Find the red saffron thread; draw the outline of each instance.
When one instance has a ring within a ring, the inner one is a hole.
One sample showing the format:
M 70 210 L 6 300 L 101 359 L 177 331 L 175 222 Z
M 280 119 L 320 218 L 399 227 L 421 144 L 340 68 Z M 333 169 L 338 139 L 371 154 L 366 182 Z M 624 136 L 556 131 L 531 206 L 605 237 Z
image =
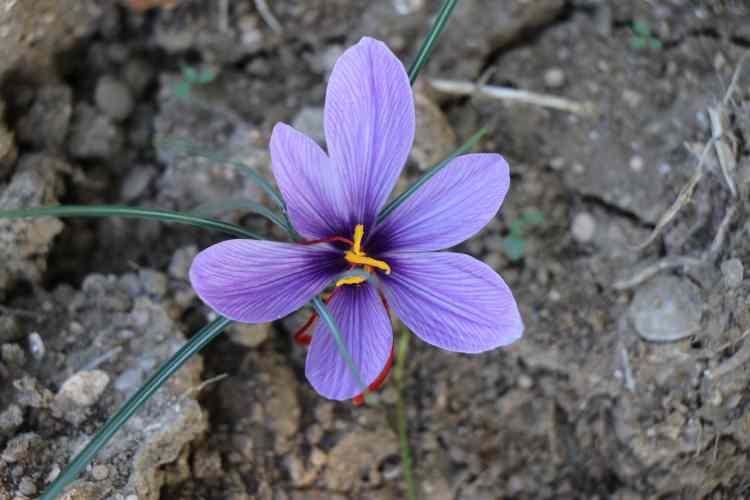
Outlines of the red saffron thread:
M 368 387 L 367 393 L 378 390 L 386 380 L 390 373 L 392 368 L 395 356 L 395 346 L 393 346 L 390 355 L 382 372 Z M 362 406 L 364 403 L 364 393 L 353 398 L 352 401 L 355 406 Z

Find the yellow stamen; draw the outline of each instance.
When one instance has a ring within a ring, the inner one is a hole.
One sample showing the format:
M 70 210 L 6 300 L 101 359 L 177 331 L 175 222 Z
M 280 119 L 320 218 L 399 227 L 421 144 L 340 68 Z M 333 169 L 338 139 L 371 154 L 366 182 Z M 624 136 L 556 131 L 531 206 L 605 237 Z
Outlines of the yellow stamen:
M 348 262 L 353 264 L 369 266 L 382 270 L 387 274 L 390 274 L 391 268 L 386 262 L 372 258 L 357 254 L 353 251 L 347 251 L 345 254 L 345 258 Z
M 351 277 L 343 278 L 338 280 L 335 285 L 337 287 L 345 285 L 349 285 L 360 284 L 368 280 L 366 277 L 360 276 L 353 276 Z
M 357 224 L 355 227 L 354 237 L 353 239 L 354 243 L 352 249 L 353 253 L 356 255 L 364 255 L 361 249 L 361 245 L 364 234 L 364 224 Z

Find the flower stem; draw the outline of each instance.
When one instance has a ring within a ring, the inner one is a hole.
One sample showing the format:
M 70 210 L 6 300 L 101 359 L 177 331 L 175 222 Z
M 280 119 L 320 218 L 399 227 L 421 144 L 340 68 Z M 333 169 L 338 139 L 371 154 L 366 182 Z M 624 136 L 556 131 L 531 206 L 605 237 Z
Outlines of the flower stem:
M 410 500 L 418 500 L 416 484 L 413 477 L 412 456 L 408 438 L 407 417 L 405 404 L 403 394 L 404 369 L 411 335 L 409 331 L 405 330 L 399 340 L 396 357 L 395 378 L 397 389 L 397 400 L 396 404 L 397 422 L 402 462 L 402 468 L 407 489 L 407 498 Z
M 0 211 L 0 218 L 15 219 L 49 216 L 60 217 L 115 217 L 149 219 L 185 224 L 207 229 L 215 229 L 237 237 L 253 239 L 262 239 L 259 235 L 245 229 L 240 226 L 218 220 L 175 211 L 113 205 L 98 205 L 92 206 L 70 205 L 23 208 Z
M 419 49 L 415 59 L 408 71 L 410 82 L 413 85 L 416 80 L 419 73 L 428 60 L 436 42 L 447 22 L 450 15 L 457 4 L 459 0 L 446 0 L 443 4 L 429 33 L 428 33 Z
M 231 324 L 231 320 L 219 317 L 203 328 L 193 337 L 148 380 L 120 409 L 116 414 L 109 418 L 103 426 L 88 444 L 54 481 L 39 500 L 54 500 L 63 490 L 70 483 L 84 470 L 99 451 L 137 410 L 189 359 L 195 354 L 201 350 Z

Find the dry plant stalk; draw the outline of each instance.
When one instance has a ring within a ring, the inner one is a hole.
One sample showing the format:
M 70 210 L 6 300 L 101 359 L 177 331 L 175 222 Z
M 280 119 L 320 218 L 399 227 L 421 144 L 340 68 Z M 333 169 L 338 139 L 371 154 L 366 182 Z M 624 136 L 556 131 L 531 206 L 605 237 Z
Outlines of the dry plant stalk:
M 159 7 L 170 9 L 174 8 L 180 0 L 129 0 L 129 4 L 132 9 L 138 12 L 144 12 L 152 8 Z

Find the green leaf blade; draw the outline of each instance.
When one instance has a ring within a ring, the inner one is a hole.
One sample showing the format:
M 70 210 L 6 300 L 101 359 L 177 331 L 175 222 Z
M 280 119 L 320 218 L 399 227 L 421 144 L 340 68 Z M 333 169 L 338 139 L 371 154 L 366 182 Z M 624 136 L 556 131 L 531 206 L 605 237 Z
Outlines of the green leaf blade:
M 421 70 L 428 60 L 436 43 L 438 38 L 442 32 L 450 16 L 457 4 L 459 0 L 446 0 L 443 4 L 429 33 L 428 33 L 419 49 L 414 61 L 410 67 L 408 73 L 411 85 L 413 85 L 417 78 Z
M 157 220 L 164 222 L 170 222 L 184 224 L 206 229 L 218 230 L 237 237 L 252 239 L 264 239 L 255 233 L 233 224 L 213 219 L 192 215 L 187 213 L 157 209 L 111 205 L 86 206 L 76 205 L 61 205 L 60 206 L 32 207 L 0 211 L 0 219 L 13 219 L 30 218 L 50 216 L 63 218 L 72 217 L 87 217 L 91 218 L 108 217 L 116 217 Z

